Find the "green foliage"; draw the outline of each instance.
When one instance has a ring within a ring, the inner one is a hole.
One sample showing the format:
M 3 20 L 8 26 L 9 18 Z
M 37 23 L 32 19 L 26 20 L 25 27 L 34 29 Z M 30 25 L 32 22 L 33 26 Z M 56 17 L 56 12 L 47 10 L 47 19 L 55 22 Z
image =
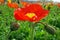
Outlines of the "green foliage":
M 17 21 L 15 20 L 13 15 L 14 9 L 12 8 L 7 7 L 7 5 L 1 5 L 0 8 L 1 12 L 0 13 L 0 40 L 29 40 L 30 38 L 30 34 L 29 36 L 30 32 L 30 26 L 29 28 L 30 23 L 26 21 Z M 44 29 L 44 25 L 40 24 L 36 24 L 35 27 L 35 31 L 34 35 L 35 35 L 34 39 L 37 40 L 60 40 L 60 33 L 59 35 L 60 31 L 60 8 L 56 7 L 58 6 L 53 6 L 50 10 L 50 11 L 49 15 L 44 19 L 40 21 L 43 22 L 47 22 L 45 23 L 49 24 L 54 27 L 55 25 L 56 30 L 56 34 L 54 35 L 52 35 L 45 31 L 47 30 Z M 17 22 L 18 23 L 20 27 L 19 26 L 18 30 L 14 31 L 11 31 L 10 26 L 12 25 L 10 23 L 12 22 Z

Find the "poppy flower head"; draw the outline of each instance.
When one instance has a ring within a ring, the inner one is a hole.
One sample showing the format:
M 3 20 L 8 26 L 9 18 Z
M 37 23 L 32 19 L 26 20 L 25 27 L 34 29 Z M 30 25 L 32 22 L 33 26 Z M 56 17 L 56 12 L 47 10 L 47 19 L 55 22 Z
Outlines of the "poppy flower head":
M 60 3 L 59 3 L 57 5 L 60 9 Z
M 7 0 L 9 4 L 10 2 L 11 4 L 11 0 Z
M 0 4 L 5 2 L 4 1 L 4 0 L 0 0 Z
M 26 2 L 21 2 L 21 3 L 23 6 L 24 7 L 30 4 Z
M 20 20 L 24 21 L 25 19 L 25 21 L 36 22 L 42 19 L 46 16 L 48 15 L 48 10 L 44 10 L 41 5 L 37 4 L 31 4 L 23 8 L 19 8 L 14 11 L 14 16 L 16 20 Z
M 8 3 L 10 2 L 7 3 L 8 7 L 13 8 L 18 8 L 19 7 L 17 3 Z

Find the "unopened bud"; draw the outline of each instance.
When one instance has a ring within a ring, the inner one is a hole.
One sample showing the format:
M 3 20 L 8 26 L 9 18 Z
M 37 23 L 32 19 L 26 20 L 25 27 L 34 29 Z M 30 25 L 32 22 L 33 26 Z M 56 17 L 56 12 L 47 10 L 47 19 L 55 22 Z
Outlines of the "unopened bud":
M 19 24 L 14 22 L 12 22 L 10 27 L 11 31 L 14 31 L 18 29 L 19 28 Z
M 45 30 L 49 33 L 53 35 L 56 33 L 55 30 L 56 29 L 48 25 L 46 25 L 45 28 Z

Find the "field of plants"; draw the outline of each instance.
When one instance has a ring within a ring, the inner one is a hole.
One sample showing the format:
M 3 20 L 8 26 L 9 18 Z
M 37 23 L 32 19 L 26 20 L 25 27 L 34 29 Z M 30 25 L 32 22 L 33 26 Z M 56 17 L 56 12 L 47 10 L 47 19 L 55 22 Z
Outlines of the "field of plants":
M 55 5 L 50 8 L 49 13 L 45 18 L 40 21 L 42 23 L 38 23 L 34 25 L 34 29 L 32 28 L 34 31 L 34 33 L 31 34 L 31 29 L 30 31 L 31 27 L 30 25 L 32 24 L 28 21 L 17 21 L 14 17 L 14 10 L 16 9 L 8 7 L 6 4 L 4 5 L 0 5 L 0 40 L 31 40 L 30 37 L 32 34 L 34 34 L 34 40 L 60 40 L 60 8 L 59 7 Z M 47 9 L 48 11 L 48 7 L 45 7 L 43 4 L 44 9 Z M 48 25 L 43 25 L 43 23 L 47 24 Z M 46 26 L 48 27 L 45 27 Z

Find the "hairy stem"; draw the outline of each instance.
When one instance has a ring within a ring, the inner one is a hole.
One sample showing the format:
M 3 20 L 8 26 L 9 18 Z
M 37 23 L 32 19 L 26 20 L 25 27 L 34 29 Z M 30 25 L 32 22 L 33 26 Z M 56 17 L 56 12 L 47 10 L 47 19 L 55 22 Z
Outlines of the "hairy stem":
M 30 40 L 34 40 L 34 30 L 35 32 L 34 27 L 34 23 L 31 23 L 30 30 Z

